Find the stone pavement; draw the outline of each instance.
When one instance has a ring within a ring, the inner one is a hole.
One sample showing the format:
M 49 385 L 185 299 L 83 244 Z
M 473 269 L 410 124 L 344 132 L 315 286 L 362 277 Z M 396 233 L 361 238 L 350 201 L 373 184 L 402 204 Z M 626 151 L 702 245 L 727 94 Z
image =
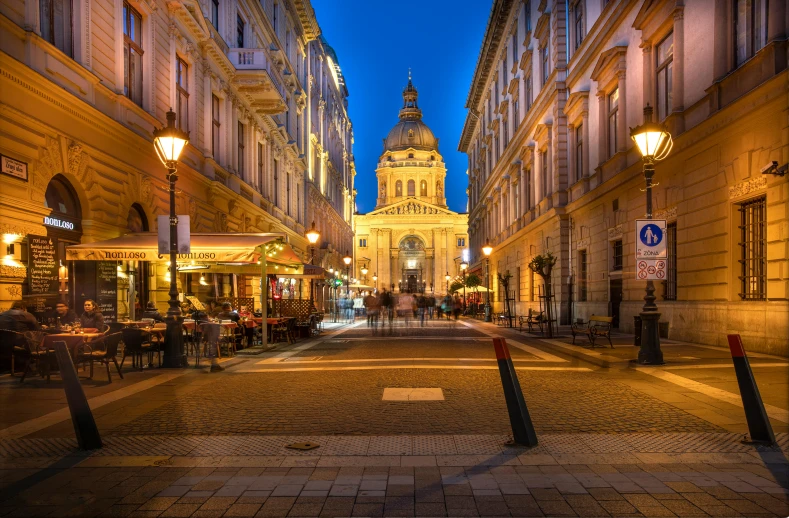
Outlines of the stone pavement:
M 757 447 L 739 442 L 747 430 L 728 351 L 721 348 L 667 341 L 662 345 L 668 365 L 644 369 L 630 362 L 637 352 L 629 335 L 614 335 L 614 348 L 591 349 L 564 336 L 552 339 L 462 319 L 460 323 L 432 322 L 424 329 L 398 322 L 390 334 L 374 334 L 362 323 L 334 328 L 321 337 L 250 356 L 225 360 L 226 372 L 210 375 L 206 369 L 134 371 L 108 385 L 101 374 L 83 383 L 105 445 L 94 452 L 79 452 L 58 377 L 48 385 L 36 377 L 20 385 L 18 380 L 0 376 L 0 398 L 5 404 L 0 417 L 0 516 L 754 516 L 788 516 L 789 364 L 785 358 L 749 355 L 778 440 L 776 447 Z M 509 424 L 490 338 L 506 336 L 540 443 L 531 449 L 507 447 Z M 435 387 L 443 399 L 432 401 L 392 401 L 381 399 L 385 388 Z M 285 445 L 308 441 L 321 445 L 311 451 L 286 450 Z

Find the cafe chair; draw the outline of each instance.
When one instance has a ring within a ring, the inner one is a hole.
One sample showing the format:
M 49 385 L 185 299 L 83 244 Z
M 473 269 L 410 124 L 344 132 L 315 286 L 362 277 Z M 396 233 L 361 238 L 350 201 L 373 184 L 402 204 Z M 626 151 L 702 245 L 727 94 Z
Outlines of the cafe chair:
M 110 325 L 106 324 L 103 324 L 100 329 L 99 332 L 102 334 L 107 334 L 110 330 L 111 329 Z
M 152 346 L 150 339 L 150 333 L 141 329 L 133 328 L 126 328 L 121 333 L 124 346 L 122 359 L 120 364 L 121 370 L 127 356 L 132 356 L 132 368 L 136 367 L 143 370 L 143 353 L 151 352 Z M 161 366 L 161 353 L 159 350 L 159 366 Z
M 220 324 L 207 322 L 199 325 L 199 331 L 200 341 L 194 343 L 195 359 L 195 367 L 199 367 L 200 356 L 202 347 L 202 356 L 210 358 L 216 354 L 218 357 L 219 349 Z
M 234 327 L 226 327 L 222 326 L 218 351 L 218 357 L 222 357 L 220 351 L 223 345 L 225 347 L 228 356 L 234 356 L 236 353 L 236 331 L 238 327 L 237 325 Z M 234 322 L 231 320 L 222 320 L 219 324 L 230 324 Z
M 120 333 L 124 328 L 128 327 L 128 324 L 120 322 L 109 322 L 111 323 L 107 324 L 108 330 L 105 334 L 111 333 L 109 334 Z
M 48 384 L 50 380 L 50 358 L 47 350 L 41 347 L 45 333 L 38 331 L 28 331 L 24 333 L 25 343 L 27 350 L 27 357 L 22 376 L 20 382 L 23 382 L 28 372 L 31 371 L 31 365 L 35 362 L 38 373 L 43 377 L 46 376 Z
M 123 380 L 123 375 L 121 371 L 121 366 L 118 364 L 116 356 L 123 333 L 119 332 L 108 334 L 80 347 L 81 351 L 77 356 L 80 362 L 90 362 L 90 380 L 93 376 L 93 363 L 97 362 L 105 365 L 107 370 L 108 382 L 112 382 L 110 370 L 110 362 L 114 363 L 119 376 Z

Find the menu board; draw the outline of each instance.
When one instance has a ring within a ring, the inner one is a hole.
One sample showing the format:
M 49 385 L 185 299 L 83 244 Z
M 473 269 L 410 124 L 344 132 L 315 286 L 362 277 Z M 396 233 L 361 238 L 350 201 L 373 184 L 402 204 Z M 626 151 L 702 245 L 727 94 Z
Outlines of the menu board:
M 56 239 L 50 238 L 46 236 L 28 235 L 28 246 L 29 250 L 28 257 L 28 283 L 30 295 L 37 295 L 58 294 L 58 275 L 57 244 Z
M 102 261 L 97 263 L 96 268 L 96 301 L 99 310 L 103 315 L 105 322 L 113 322 L 117 320 L 117 262 Z

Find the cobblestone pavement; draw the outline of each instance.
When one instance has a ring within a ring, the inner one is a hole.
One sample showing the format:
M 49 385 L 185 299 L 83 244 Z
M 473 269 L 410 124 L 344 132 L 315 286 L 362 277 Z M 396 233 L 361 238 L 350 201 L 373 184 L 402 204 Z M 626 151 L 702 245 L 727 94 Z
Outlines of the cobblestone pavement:
M 614 336 L 615 347 L 592 350 L 563 337 L 550 340 L 475 322 L 431 322 L 427 328 L 397 324 L 390 335 L 374 334 L 362 323 L 251 357 L 225 360 L 226 372 L 212 375 L 204 369 L 134 371 L 108 385 L 103 375 L 83 383 L 106 447 L 95 452 L 79 452 L 58 377 L 49 384 L 34 378 L 22 385 L 15 379 L 0 376 L 0 398 L 5 404 L 0 419 L 0 516 L 748 516 L 788 516 L 786 455 L 789 448 L 789 363 L 787 359 L 751 354 L 751 362 L 781 447 L 756 447 L 738 442 L 747 428 L 728 352 L 720 348 L 672 342 L 663 343 L 667 366 L 647 370 L 628 362 L 636 353 L 627 335 Z M 502 446 L 511 430 L 489 337 L 506 336 L 540 444 L 527 450 Z M 443 401 L 382 401 L 385 388 L 439 388 Z M 319 449 L 303 452 L 285 449 L 286 444 L 305 441 L 319 443 Z

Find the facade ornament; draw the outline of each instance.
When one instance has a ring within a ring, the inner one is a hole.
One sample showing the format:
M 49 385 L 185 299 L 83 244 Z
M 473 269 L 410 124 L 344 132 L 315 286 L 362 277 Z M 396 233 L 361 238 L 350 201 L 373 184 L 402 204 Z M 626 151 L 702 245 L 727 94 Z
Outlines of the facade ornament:
M 623 224 L 620 224 L 616 226 L 608 229 L 608 236 L 609 240 L 612 239 L 616 239 L 621 238 L 624 234 L 624 228 Z
M 767 188 L 767 177 L 763 175 L 759 175 L 729 187 L 729 199 L 732 199 L 747 195 L 755 191 Z
M 168 25 L 168 33 L 171 39 L 176 39 L 179 31 L 178 30 L 177 24 L 173 21 L 171 21 Z
M 217 213 L 215 217 L 214 222 L 213 230 L 216 232 L 227 232 L 228 224 L 228 218 L 227 214 L 223 213 Z
M 677 207 L 675 204 L 674 206 L 664 209 L 655 212 L 653 216 L 654 219 L 662 219 L 667 220 L 676 219 L 677 215 Z
M 13 278 L 25 278 L 27 275 L 27 270 L 25 266 L 20 266 L 4 265 L 0 264 L 0 277 Z

